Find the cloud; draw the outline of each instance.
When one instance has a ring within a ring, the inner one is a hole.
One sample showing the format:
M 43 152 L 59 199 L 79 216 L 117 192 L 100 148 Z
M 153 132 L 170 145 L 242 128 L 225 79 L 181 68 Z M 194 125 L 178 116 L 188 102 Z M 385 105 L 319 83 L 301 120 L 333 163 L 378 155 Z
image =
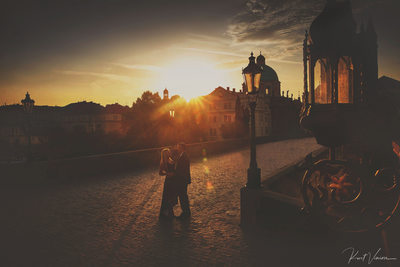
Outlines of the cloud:
M 246 56 L 247 55 L 236 53 L 223 51 L 213 50 L 204 49 L 191 47 L 176 47 L 176 49 L 178 49 L 190 51 L 204 53 L 209 54 L 213 54 L 227 56 L 231 56 L 238 57 L 242 58 Z
M 247 0 L 245 10 L 238 13 L 231 19 L 226 34 L 231 37 L 234 41 L 239 43 L 246 42 L 280 40 L 285 40 L 294 43 L 300 41 L 304 36 L 304 32 L 310 25 L 313 20 L 323 9 L 328 0 Z M 353 13 L 356 15 L 384 3 L 393 3 L 395 0 L 353 0 L 351 2 L 353 9 Z
M 304 32 L 308 27 L 313 18 L 320 13 L 325 3 L 325 0 L 249 0 L 246 4 L 246 10 L 239 13 L 233 18 L 227 30 L 227 34 L 233 38 L 236 42 L 253 41 L 277 39 L 282 39 L 296 41 Z
M 220 44 L 220 46 L 225 46 L 230 44 L 230 40 L 226 38 L 218 36 L 213 36 L 202 34 L 188 33 L 190 34 L 187 34 L 189 38 L 186 39 L 187 41 L 192 42 L 198 44 L 207 44 L 212 45 L 216 43 Z
M 131 83 L 133 79 L 129 76 L 120 75 L 116 74 L 108 73 L 88 72 L 83 71 L 63 70 L 56 70 L 58 71 L 54 71 L 54 72 L 66 75 L 70 75 L 87 76 L 93 76 L 107 79 L 112 80 L 114 80 L 127 83 Z
M 293 64 L 297 64 L 302 65 L 303 63 L 304 62 L 296 61 L 287 60 L 276 58 L 278 59 L 271 58 L 270 61 L 281 63 Z
M 267 53 L 267 60 L 283 63 L 297 63 L 302 50 L 302 41 L 304 37 L 304 32 L 309 26 L 312 21 L 322 10 L 327 0 L 248 0 L 245 5 L 245 9 L 234 16 L 230 21 L 225 34 L 231 38 L 236 46 L 246 48 L 253 47 Z
M 111 63 L 114 65 L 122 67 L 129 69 L 142 70 L 154 72 L 158 72 L 162 70 L 162 67 L 157 66 L 153 65 L 135 64 L 129 64 L 115 63 Z

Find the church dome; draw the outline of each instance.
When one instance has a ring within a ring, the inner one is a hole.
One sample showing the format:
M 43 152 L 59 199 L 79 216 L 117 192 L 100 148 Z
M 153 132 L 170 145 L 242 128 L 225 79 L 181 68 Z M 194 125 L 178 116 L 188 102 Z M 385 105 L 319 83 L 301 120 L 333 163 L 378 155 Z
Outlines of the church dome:
M 352 13 L 351 5 L 349 0 L 329 0 L 321 14 L 317 16 L 310 26 L 310 35 L 313 45 L 322 49 L 323 50 L 333 50 L 345 47 L 351 42 L 355 34 L 356 26 Z
M 261 65 L 262 70 L 261 77 L 261 81 L 279 81 L 278 76 L 274 69 L 273 69 L 267 65 L 263 65 L 262 67 Z
M 261 76 L 261 81 L 279 81 L 278 77 L 274 69 L 265 64 L 265 58 L 260 51 L 260 55 L 256 57 L 256 64 L 262 69 Z

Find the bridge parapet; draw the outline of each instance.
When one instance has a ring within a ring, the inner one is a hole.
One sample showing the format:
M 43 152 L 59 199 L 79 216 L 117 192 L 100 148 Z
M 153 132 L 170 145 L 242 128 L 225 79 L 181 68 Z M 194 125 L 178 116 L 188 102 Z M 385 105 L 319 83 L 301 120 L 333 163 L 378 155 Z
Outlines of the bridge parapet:
M 0 183 L 37 183 L 61 179 L 81 179 L 87 177 L 128 171 L 139 170 L 147 168 L 156 168 L 159 164 L 161 148 L 145 149 L 115 153 L 77 157 L 64 159 L 30 162 L 8 163 L 0 163 L 0 171 L 1 179 Z M 243 147 L 248 144 L 248 139 L 231 139 L 227 140 L 203 142 L 199 143 L 187 144 L 187 150 L 191 159 L 214 155 L 221 153 L 231 151 Z

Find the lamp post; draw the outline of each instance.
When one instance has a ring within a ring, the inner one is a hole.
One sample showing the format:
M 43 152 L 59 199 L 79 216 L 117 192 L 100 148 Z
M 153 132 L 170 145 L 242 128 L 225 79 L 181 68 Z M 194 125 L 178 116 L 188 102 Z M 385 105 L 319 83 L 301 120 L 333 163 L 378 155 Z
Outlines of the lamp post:
M 169 114 L 172 127 L 172 131 L 173 137 L 172 139 L 173 143 L 177 143 L 177 138 L 175 121 L 175 110 L 172 106 L 170 110 L 169 109 Z
M 27 160 L 30 161 L 31 161 L 32 157 L 31 148 L 31 115 L 33 110 L 34 102 L 36 102 L 32 99 L 31 99 L 29 94 L 27 91 L 25 98 L 26 99 L 21 100 L 22 105 L 23 103 L 23 108 L 26 115 L 27 121 L 27 125 L 28 143 L 28 147 Z
M 259 167 L 258 169 L 256 158 L 256 151 L 255 128 L 255 111 L 259 89 L 261 74 L 261 69 L 255 62 L 255 57 L 253 56 L 253 52 L 251 52 L 251 56 L 249 58 L 249 63 L 247 67 L 243 69 L 243 73 L 245 85 L 246 85 L 249 102 L 251 119 L 250 121 L 251 125 L 250 144 L 250 165 L 247 172 L 248 175 L 246 187 L 250 188 L 258 188 L 261 186 L 260 177 L 261 171 Z
M 175 110 L 173 109 L 172 108 L 169 112 L 170 117 L 173 119 L 175 116 Z

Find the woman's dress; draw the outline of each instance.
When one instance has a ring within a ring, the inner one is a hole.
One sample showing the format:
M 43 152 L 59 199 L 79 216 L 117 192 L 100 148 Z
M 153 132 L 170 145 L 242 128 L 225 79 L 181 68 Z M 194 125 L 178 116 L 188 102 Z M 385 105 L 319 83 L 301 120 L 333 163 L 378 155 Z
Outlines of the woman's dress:
M 175 172 L 174 165 L 175 164 L 169 164 L 168 162 L 167 167 L 167 174 L 164 183 L 162 198 L 161 210 L 162 212 L 165 208 L 166 209 L 170 212 L 172 211 L 173 206 L 177 204 L 177 203 L 176 182 L 174 178 L 174 174 L 169 174 Z

